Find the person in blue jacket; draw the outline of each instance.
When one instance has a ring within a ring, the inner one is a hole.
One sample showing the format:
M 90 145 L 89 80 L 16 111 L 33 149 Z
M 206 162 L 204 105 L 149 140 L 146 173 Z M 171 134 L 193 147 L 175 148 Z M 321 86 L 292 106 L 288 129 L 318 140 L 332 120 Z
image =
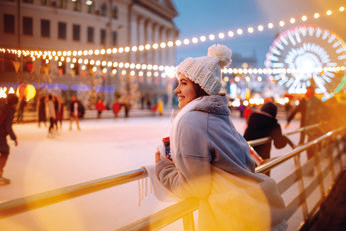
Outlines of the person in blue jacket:
M 287 226 L 285 219 L 285 205 L 274 181 L 263 174 L 255 174 L 255 164 L 250 154 L 249 147 L 246 141 L 236 130 L 230 118 L 230 111 L 228 107 L 228 97 L 219 93 L 221 88 L 221 70 L 230 64 L 232 51 L 227 47 L 219 44 L 211 46 L 208 50 L 208 56 L 193 58 L 188 58 L 178 65 L 177 72 L 178 86 L 174 91 L 178 96 L 180 110 L 172 123 L 170 134 L 170 146 L 172 160 L 168 159 L 159 150 L 155 154 L 155 176 L 163 187 L 179 199 L 192 199 L 198 201 L 198 230 L 286 230 Z M 154 188 L 155 194 L 158 190 Z

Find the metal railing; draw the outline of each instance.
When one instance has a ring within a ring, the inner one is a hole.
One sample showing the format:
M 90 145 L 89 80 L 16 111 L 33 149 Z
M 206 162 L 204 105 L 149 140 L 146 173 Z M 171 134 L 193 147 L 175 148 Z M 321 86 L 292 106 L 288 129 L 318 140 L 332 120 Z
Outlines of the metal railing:
M 127 172 L 98 179 L 77 184 L 48 191 L 12 200 L 0 203 L 0 218 L 3 218 L 17 214 L 63 201 L 84 195 L 98 191 L 108 188 L 137 180 L 148 176 L 146 171 L 142 168 L 138 169 Z
M 284 136 L 287 136 L 292 135 L 298 133 L 304 132 L 312 129 L 317 128 L 321 125 L 319 124 L 313 124 L 315 125 L 311 125 L 300 128 L 289 132 L 283 133 Z M 246 142 L 249 144 L 249 145 L 253 147 L 259 145 L 267 143 L 271 141 L 273 139 L 270 137 L 267 137 L 258 139 L 255 140 Z
M 298 183 L 299 189 L 299 193 L 286 204 L 288 212 L 286 218 L 287 220 L 297 211 L 299 207 L 302 207 L 304 220 L 301 225 L 309 221 L 317 210 L 322 202 L 328 194 L 323 182 L 323 177 L 327 176 L 329 171 L 331 172 L 333 180 L 336 180 L 335 169 L 335 162 L 339 162 L 340 164 L 339 170 L 342 171 L 343 165 L 342 167 L 341 157 L 344 150 L 339 147 L 340 142 L 344 147 L 345 131 L 344 127 L 330 132 L 308 143 L 296 148 L 291 152 L 281 156 L 256 168 L 256 173 L 264 173 L 273 168 L 283 163 L 292 158 L 294 158 L 296 168 L 294 172 L 291 173 L 278 182 L 278 187 L 281 194 L 288 190 L 294 183 Z M 166 217 L 170 217 L 173 222 L 179 219 L 183 219 L 184 230 L 195 230 L 193 215 L 193 211 L 197 210 L 197 204 L 193 204 L 194 207 L 187 209 L 183 205 L 186 203 L 192 203 L 188 200 L 185 200 L 174 205 L 166 209 L 131 223 L 116 230 L 120 231 L 151 230 L 157 230 L 162 227 L 157 224 L 157 221 L 165 220 Z M 300 157 L 300 153 L 316 145 L 324 141 L 329 141 L 325 151 L 321 150 L 314 158 L 301 165 Z M 307 201 L 308 196 L 319 186 L 320 188 L 321 197 L 309 212 L 308 208 Z M 307 174 L 312 168 L 314 164 L 317 171 L 317 178 L 313 180 L 310 184 L 305 187 L 303 179 L 303 175 Z M 320 162 L 320 155 L 326 155 L 329 159 L 329 166 L 322 170 Z M 335 157 L 331 156 L 328 151 L 335 146 L 337 153 Z M 181 214 L 177 216 L 176 211 L 177 207 L 181 207 Z M 187 211 L 191 211 L 188 213 L 182 213 Z M 308 129 L 316 128 L 314 126 Z M 170 223 L 167 221 L 166 226 Z M 336 136 L 341 134 L 341 136 Z
M 256 172 L 260 173 L 265 172 L 285 162 L 290 159 L 294 158 L 296 169 L 277 183 L 281 194 L 295 183 L 299 184 L 299 194 L 295 197 L 287 204 L 288 212 L 287 220 L 301 205 L 304 216 L 304 220 L 308 221 L 316 210 L 326 194 L 326 190 L 323 183 L 323 177 L 330 171 L 334 180 L 336 177 L 335 162 L 339 162 L 342 170 L 341 156 L 344 151 L 345 132 L 345 128 L 339 128 L 324 135 L 308 143 L 296 148 L 289 153 L 281 156 L 256 168 Z M 111 187 L 116 186 L 144 178 L 148 176 L 147 172 L 142 168 L 135 170 L 94 180 L 41 193 L 0 203 L 0 218 L 5 218 L 20 213 L 84 195 Z M 175 204 L 156 213 L 150 215 L 123 227 L 117 230 L 145 230 L 149 228 L 155 230 L 161 228 L 179 219 L 183 218 L 184 230 L 194 230 L 194 226 L 193 211 L 197 209 L 197 205 L 196 201 L 187 200 Z M 311 147 L 322 142 L 328 144 L 312 159 L 308 161 L 302 166 L 299 158 L 301 153 Z M 321 198 L 309 212 L 306 199 L 318 185 L 320 188 L 321 194 Z M 308 186 L 304 187 L 303 177 L 314 165 L 317 170 L 317 178 Z M 329 167 L 323 170 L 321 167 L 320 160 L 321 155 L 326 155 L 329 159 Z M 289 135 L 317 127 L 318 125 L 311 126 L 299 129 L 285 134 Z M 335 157 L 331 154 L 333 149 L 338 151 Z M 252 145 L 259 145 L 262 141 L 257 141 L 258 143 L 252 141 Z M 343 146 L 341 149 L 339 142 Z M 168 215 L 169 220 L 165 219 Z

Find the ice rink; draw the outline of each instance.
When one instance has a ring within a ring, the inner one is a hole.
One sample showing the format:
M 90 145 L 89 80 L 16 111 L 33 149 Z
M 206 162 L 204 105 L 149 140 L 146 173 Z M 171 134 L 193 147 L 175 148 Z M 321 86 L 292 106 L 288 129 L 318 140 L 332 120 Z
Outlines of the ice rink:
M 38 128 L 36 123 L 17 124 L 13 126 L 19 142 L 17 147 L 10 141 L 10 155 L 3 176 L 10 178 L 12 182 L 7 186 L 0 187 L 0 198 L 1 202 L 53 189 L 96 179 L 140 168 L 142 166 L 154 163 L 154 153 L 162 138 L 168 134 L 170 117 L 146 117 L 142 118 L 86 120 L 80 121 L 81 131 L 77 131 L 74 123 L 72 132 L 68 130 L 68 121 L 64 121 L 62 129 L 54 138 L 47 137 L 48 127 Z M 62 202 L 0 220 L 0 230 L 9 230 L 22 231 L 26 230 L 45 231 L 52 231 L 71 230 L 75 231 L 94 230 L 100 231 L 113 230 L 170 205 L 170 203 L 159 202 L 149 191 L 139 207 L 139 182 L 135 182 L 115 187 Z M 272 170 L 272 177 L 277 180 L 287 173 L 294 164 L 288 163 L 285 167 Z M 242 135 L 245 128 L 245 120 L 238 118 L 232 118 L 236 128 Z M 291 150 L 290 146 L 280 150 L 272 149 L 272 156 L 276 156 Z M 289 131 L 298 128 L 299 122 L 293 121 L 289 127 L 282 130 Z M 296 145 L 299 135 L 290 136 Z M 284 126 L 284 121 L 279 122 Z M 176 226 L 173 230 L 177 230 Z

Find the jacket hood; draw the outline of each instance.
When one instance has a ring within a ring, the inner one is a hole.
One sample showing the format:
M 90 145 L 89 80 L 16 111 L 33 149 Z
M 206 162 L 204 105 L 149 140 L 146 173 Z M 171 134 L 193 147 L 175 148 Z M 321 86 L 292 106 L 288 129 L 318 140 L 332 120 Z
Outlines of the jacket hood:
M 248 127 L 258 129 L 271 127 L 275 124 L 277 123 L 277 119 L 272 117 L 269 115 L 259 112 L 254 112 L 249 116 L 252 118 L 249 118 L 248 123 Z
M 230 111 L 228 107 L 228 100 L 227 96 L 215 95 L 211 95 L 209 96 L 204 96 L 198 99 L 197 98 L 198 102 L 192 110 L 193 111 L 200 111 L 208 113 L 213 114 L 230 115 Z

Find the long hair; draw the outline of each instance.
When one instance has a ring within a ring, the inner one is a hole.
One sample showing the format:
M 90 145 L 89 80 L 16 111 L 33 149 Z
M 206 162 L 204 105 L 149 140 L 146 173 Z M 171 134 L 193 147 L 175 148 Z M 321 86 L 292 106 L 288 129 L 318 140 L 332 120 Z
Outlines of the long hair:
M 194 89 L 196 94 L 196 98 L 198 98 L 202 96 L 205 96 L 210 95 L 204 91 L 200 86 L 200 85 L 197 84 L 193 82 L 192 81 Z

